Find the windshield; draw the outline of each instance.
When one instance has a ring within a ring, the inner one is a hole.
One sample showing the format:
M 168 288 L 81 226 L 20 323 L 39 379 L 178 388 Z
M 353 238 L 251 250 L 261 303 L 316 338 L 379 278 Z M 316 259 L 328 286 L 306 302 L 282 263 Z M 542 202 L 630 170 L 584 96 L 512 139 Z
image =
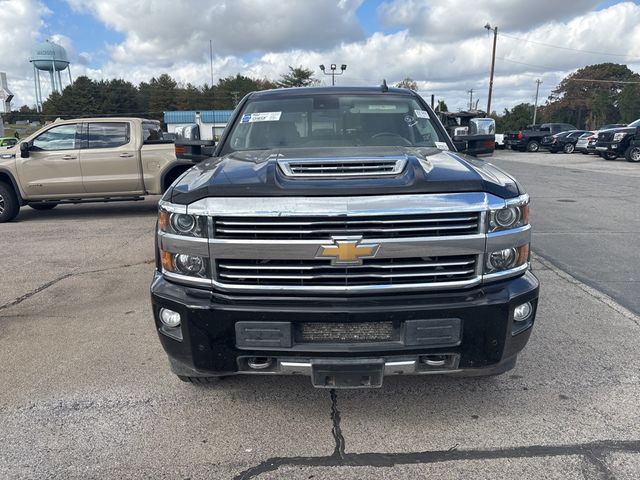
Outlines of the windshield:
M 628 125 L 628 127 L 637 128 L 635 127 L 640 127 L 640 119 L 638 119 Z
M 248 101 L 231 131 L 223 152 L 277 148 L 373 146 L 410 146 L 448 149 L 446 136 L 436 128 L 436 119 L 420 105 L 416 98 L 405 95 L 325 95 L 310 96 Z

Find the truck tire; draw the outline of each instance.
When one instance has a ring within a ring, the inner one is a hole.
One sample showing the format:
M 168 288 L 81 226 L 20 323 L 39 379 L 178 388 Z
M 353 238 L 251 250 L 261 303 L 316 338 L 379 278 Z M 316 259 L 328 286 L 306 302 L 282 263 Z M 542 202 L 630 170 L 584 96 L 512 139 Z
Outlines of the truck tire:
M 564 145 L 563 150 L 564 153 L 569 154 L 573 153 L 575 149 L 575 147 L 572 143 L 568 143 Z
M 18 215 L 20 207 L 19 205 L 17 196 L 12 186 L 0 181 L 0 223 L 8 222 L 14 219 Z
M 612 161 L 617 159 L 618 157 L 618 155 L 616 153 L 612 152 L 601 152 L 601 156 L 606 160 Z
M 219 382 L 222 377 L 198 377 L 186 376 L 178 375 L 178 378 L 182 381 L 188 383 L 196 384 L 200 385 L 205 384 L 215 384 Z
M 37 203 L 29 204 L 29 208 L 30 207 L 36 210 L 41 211 L 50 210 L 54 208 L 58 205 L 58 202 L 41 202 Z
M 636 163 L 640 162 L 640 146 L 629 146 L 625 152 L 625 159 L 630 162 L 635 163 Z
M 540 148 L 540 143 L 534 140 L 532 140 L 528 142 L 526 146 L 526 151 L 536 153 L 534 152 L 538 152 Z

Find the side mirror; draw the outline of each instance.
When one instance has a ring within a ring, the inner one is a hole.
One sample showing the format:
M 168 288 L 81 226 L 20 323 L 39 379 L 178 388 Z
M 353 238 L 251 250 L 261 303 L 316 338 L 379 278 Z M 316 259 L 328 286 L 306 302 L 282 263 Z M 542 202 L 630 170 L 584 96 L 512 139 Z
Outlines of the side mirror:
M 468 149 L 468 144 L 467 140 L 463 139 L 459 136 L 458 135 L 454 135 L 452 139 L 453 143 L 456 148 L 457 151 L 462 153 L 466 153 Z
M 30 155 L 30 150 L 31 146 L 29 142 L 22 142 L 20 145 L 21 158 L 28 158 Z

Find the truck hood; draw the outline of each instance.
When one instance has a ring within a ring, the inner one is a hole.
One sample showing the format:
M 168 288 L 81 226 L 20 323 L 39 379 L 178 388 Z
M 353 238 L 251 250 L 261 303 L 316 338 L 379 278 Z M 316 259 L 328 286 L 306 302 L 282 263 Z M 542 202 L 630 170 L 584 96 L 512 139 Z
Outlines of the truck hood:
M 236 152 L 220 157 L 213 157 L 198 164 L 179 179 L 165 195 L 164 199 L 179 204 L 189 204 L 205 197 L 262 197 L 285 196 L 339 196 L 466 192 L 488 192 L 503 198 L 511 198 L 520 194 L 521 190 L 514 178 L 488 162 L 450 151 L 442 151 L 435 148 L 395 147 L 344 147 L 340 148 L 277 149 Z M 390 176 L 351 178 L 298 178 L 286 176 L 278 164 L 278 160 L 320 159 L 324 161 L 354 159 L 386 159 L 406 158 L 407 163 L 402 173 Z

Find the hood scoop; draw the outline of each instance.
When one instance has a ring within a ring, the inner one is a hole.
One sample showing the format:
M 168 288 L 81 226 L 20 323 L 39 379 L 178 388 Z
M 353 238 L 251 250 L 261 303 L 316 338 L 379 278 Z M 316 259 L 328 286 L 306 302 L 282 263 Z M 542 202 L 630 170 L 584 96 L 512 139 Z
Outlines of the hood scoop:
M 281 158 L 277 160 L 280 169 L 285 176 L 299 178 L 354 178 L 386 176 L 394 176 L 403 172 L 407 164 L 406 156 L 386 157 L 381 158 L 343 157 L 334 158 L 286 159 Z

